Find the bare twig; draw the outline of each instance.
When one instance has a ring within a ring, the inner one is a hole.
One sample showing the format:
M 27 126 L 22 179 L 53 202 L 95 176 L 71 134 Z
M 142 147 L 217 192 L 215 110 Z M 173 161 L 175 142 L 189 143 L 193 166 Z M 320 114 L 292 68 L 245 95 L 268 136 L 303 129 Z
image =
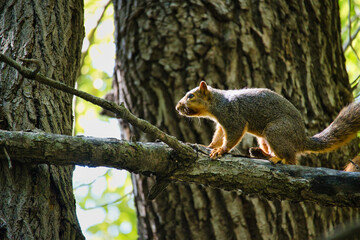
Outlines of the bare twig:
M 343 48 L 344 53 L 347 49 L 352 43 L 352 42 L 357 36 L 360 31 L 360 26 L 359 26 L 354 33 L 354 34 L 351 35 L 351 38 L 350 38 L 344 43 Z
M 360 15 L 360 14 L 355 14 L 353 17 L 352 15 L 351 22 L 356 24 L 358 22 Z M 341 30 L 341 35 L 343 35 L 346 30 L 347 29 L 343 28 Z
M 360 82 L 359 80 L 360 76 L 360 74 L 350 83 L 351 89 L 351 91 L 354 92 L 354 91 L 358 86 Z M 359 93 L 358 92 L 355 96 L 355 99 L 359 97 Z
M 359 81 L 358 80 L 360 77 L 360 73 L 350 84 L 351 86 L 355 84 L 356 85 L 357 85 Z M 354 88 L 353 86 L 352 88 Z
M 99 178 L 104 177 L 104 175 L 106 175 L 110 170 L 110 169 L 106 171 L 105 174 L 102 175 L 97 177 L 92 181 L 88 183 L 79 184 L 78 186 L 74 186 L 73 189 L 75 190 L 80 188 L 83 187 L 87 186 L 88 187 L 97 181 Z
M 103 17 L 105 16 L 105 12 L 112 2 L 112 0 L 109 0 L 105 5 L 103 8 L 103 10 L 97 22 L 95 27 L 89 32 L 88 39 L 90 43 L 93 42 L 95 35 L 95 33 L 98 27 L 102 21 Z M 84 60 L 88 54 L 90 49 L 89 47 L 82 53 L 80 66 L 83 66 L 84 62 Z
M 11 158 L 10 157 L 5 147 L 3 147 L 3 150 L 6 157 L 8 161 L 8 167 L 11 168 L 12 168 Z
M 81 209 L 86 210 L 91 210 L 93 209 L 106 207 L 110 205 L 118 203 L 124 200 L 124 199 L 134 193 L 133 192 L 133 191 L 127 193 L 126 194 L 119 198 L 113 201 L 100 205 L 99 205 L 92 207 L 81 207 L 80 205 Z
M 122 118 L 128 121 L 128 122 L 142 131 L 151 135 L 167 144 L 172 148 L 177 151 L 177 153 L 185 159 L 196 159 L 196 154 L 193 149 L 189 146 L 179 141 L 174 137 L 167 134 L 148 122 L 142 119 L 138 118 L 134 115 L 122 104 L 120 105 L 92 95 L 87 93 L 73 88 L 68 86 L 63 83 L 54 80 L 21 65 L 17 62 L 12 59 L 1 53 L 0 54 L 0 61 L 4 62 L 18 70 L 24 77 L 34 80 L 38 82 L 62 91 L 79 97 L 83 99 L 101 107 L 107 110 L 115 113 L 117 117 Z
M 349 10 L 348 20 L 349 24 L 348 23 L 349 33 L 349 44 L 355 55 L 358 61 L 360 61 L 360 60 L 359 56 L 358 56 L 356 51 L 352 45 L 352 41 L 351 28 L 351 0 L 348 0 Z

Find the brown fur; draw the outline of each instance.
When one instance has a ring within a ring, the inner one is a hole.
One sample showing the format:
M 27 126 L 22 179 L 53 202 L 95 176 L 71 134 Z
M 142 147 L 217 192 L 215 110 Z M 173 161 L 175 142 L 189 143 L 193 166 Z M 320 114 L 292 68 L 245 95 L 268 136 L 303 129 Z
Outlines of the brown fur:
M 278 94 L 267 89 L 255 88 L 236 90 L 221 90 L 212 88 L 202 81 L 198 87 L 191 90 L 178 102 L 176 108 L 180 114 L 190 117 L 203 117 L 211 119 L 217 123 L 217 127 L 211 143 L 208 147 L 213 148 L 210 156 L 213 158 L 220 156 L 228 152 L 240 142 L 244 134 L 247 132 L 258 137 L 259 147 L 252 150 L 255 155 L 261 155 L 276 163 L 280 161 L 286 164 L 296 164 L 296 155 L 300 153 L 313 152 L 320 152 L 331 151 L 345 144 L 355 137 L 357 132 L 360 128 L 360 103 L 353 103 L 342 110 L 330 126 L 320 133 L 310 138 L 305 135 L 305 127 L 301 114 L 288 100 Z
M 341 111 L 335 119 L 326 129 L 310 138 L 308 140 L 306 144 L 306 152 L 327 152 L 335 150 L 340 147 L 346 144 L 356 137 L 357 132 L 360 128 L 360 103 L 354 102 L 349 105 L 341 110 Z

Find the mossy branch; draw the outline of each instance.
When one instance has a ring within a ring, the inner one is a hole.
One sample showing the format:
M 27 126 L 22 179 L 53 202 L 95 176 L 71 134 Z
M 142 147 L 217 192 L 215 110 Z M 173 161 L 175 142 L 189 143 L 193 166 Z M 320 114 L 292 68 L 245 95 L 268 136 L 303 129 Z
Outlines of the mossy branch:
M 323 168 L 319 168 L 291 165 L 274 165 L 267 161 L 234 156 L 227 154 L 220 159 L 213 160 L 203 153 L 206 149 L 199 149 L 198 158 L 193 162 L 183 162 L 178 155 L 174 155 L 174 150 L 162 143 L 148 143 L 121 141 L 120 140 L 78 136 L 74 137 L 56 134 L 9 131 L 0 131 L 0 160 L 6 159 L 5 153 L 1 149 L 5 148 L 13 163 L 20 162 L 28 164 L 42 164 L 69 165 L 74 164 L 93 167 L 103 166 L 126 170 L 147 175 L 167 176 L 165 184 L 174 181 L 192 182 L 226 190 L 247 194 L 257 194 L 269 199 L 285 199 L 298 202 L 303 201 L 311 201 L 323 205 L 354 207 L 360 207 L 360 172 L 346 172 Z
M 18 70 L 23 76 L 29 79 L 34 80 L 38 82 L 62 91 L 79 97 L 85 100 L 103 108 L 116 114 L 116 116 L 125 120 L 142 131 L 149 134 L 162 141 L 168 145 L 176 151 L 184 159 L 195 159 L 196 155 L 193 149 L 189 146 L 179 141 L 174 137 L 167 134 L 145 120 L 138 118 L 129 111 L 123 104 L 119 105 L 113 102 L 100 98 L 79 90 L 75 89 L 64 84 L 47 77 L 38 72 L 40 68 L 39 66 L 39 62 L 33 59 L 24 59 L 21 61 L 31 62 L 36 64 L 36 69 L 32 70 L 23 66 L 9 57 L 1 53 L 0 54 L 0 61 L 4 62 Z

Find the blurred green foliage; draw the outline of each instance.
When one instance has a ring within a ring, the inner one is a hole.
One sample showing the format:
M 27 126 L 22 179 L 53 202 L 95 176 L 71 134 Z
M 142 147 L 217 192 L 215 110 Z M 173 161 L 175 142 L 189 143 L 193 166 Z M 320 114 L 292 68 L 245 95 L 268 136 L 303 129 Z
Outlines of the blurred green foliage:
M 75 194 L 78 206 L 83 210 L 88 211 L 99 209 L 101 214 L 93 216 L 94 218 L 102 216 L 101 222 L 84 229 L 87 239 L 137 239 L 136 217 L 132 192 L 132 184 L 129 174 L 124 172 L 115 174 L 115 170 L 109 169 L 103 174 L 94 179 L 92 183 L 80 184 L 75 187 Z M 107 66 L 102 66 L 103 63 L 114 61 L 115 50 L 113 46 L 113 7 L 110 1 L 85 0 L 85 21 L 87 37 L 84 42 L 82 66 L 80 74 L 77 81 L 78 89 L 85 91 L 96 96 L 102 97 L 111 89 L 112 79 L 112 69 Z M 350 16 L 351 26 L 349 23 L 349 0 L 339 0 L 340 9 L 341 25 L 342 30 L 341 34 L 346 61 L 346 66 L 349 76 L 349 81 L 354 82 L 360 74 L 359 70 L 360 62 L 358 50 L 360 49 L 360 38 L 358 33 L 360 30 L 360 0 L 350 0 Z M 96 118 L 107 122 L 107 117 L 98 115 L 101 109 L 81 99 L 77 98 L 75 112 L 75 134 L 84 133 L 84 123 L 90 119 Z M 351 38 L 348 36 L 351 30 Z M 103 11 L 106 5 L 106 12 Z M 353 82 L 353 87 L 357 84 Z
M 359 94 L 359 79 L 358 77 L 360 73 L 359 69 L 360 69 L 360 20 L 360 0 L 339 0 L 340 11 L 341 27 L 341 35 L 344 52 L 346 60 L 346 67 L 348 74 L 350 82 L 354 88 L 354 92 L 356 96 Z
M 132 186 L 131 179 L 126 171 L 107 169 L 105 173 L 95 178 L 92 182 L 78 185 L 74 187 L 77 203 L 81 210 L 89 212 L 91 214 L 86 214 L 86 217 L 94 218 L 97 223 L 85 229 L 84 228 L 87 239 L 137 239 L 136 220 L 135 209 L 133 203 Z M 77 214 L 81 214 L 80 210 Z
M 88 227 L 89 224 L 80 222 L 86 229 L 82 229 L 87 239 L 93 240 L 102 239 L 137 239 L 137 233 L 136 216 L 134 204 L 132 184 L 129 172 L 109 169 L 99 176 L 95 177 L 92 181 L 85 183 L 74 181 L 74 189 L 78 210 L 77 209 L 79 219 L 90 220 L 87 222 L 98 222 Z M 96 96 L 103 97 L 111 89 L 113 69 L 115 54 L 114 40 L 113 7 L 110 0 L 101 1 L 97 0 L 85 0 L 85 23 L 86 37 L 84 41 L 81 70 L 77 82 L 77 88 Z M 86 128 L 92 127 L 99 128 L 95 120 L 95 126 L 89 126 L 89 122 L 94 122 L 94 119 L 109 122 L 107 116 L 100 116 L 101 108 L 87 102 L 80 98 L 76 98 L 75 106 L 75 134 L 82 134 L 87 132 Z M 84 169 L 73 173 L 92 175 L 91 169 Z M 82 177 L 76 177 L 77 180 Z
M 84 41 L 83 47 L 81 72 L 77 80 L 77 88 L 93 95 L 102 97 L 111 89 L 112 79 L 112 71 L 110 75 L 101 68 L 103 66 L 93 66 L 96 58 L 98 65 L 99 65 L 99 62 L 105 63 L 110 61 L 110 63 L 114 61 L 114 51 L 108 56 L 103 53 L 106 45 L 110 45 L 114 42 L 113 31 L 113 9 L 112 5 L 108 6 L 105 12 L 103 11 L 107 1 L 103 3 L 105 1 L 87 0 L 85 2 L 85 22 L 86 38 Z M 101 108 L 92 104 L 88 104 L 85 100 L 76 97 L 75 120 L 75 133 L 78 134 L 84 132 L 83 128 L 80 123 L 88 118 L 98 118 L 104 121 L 108 118 L 99 115 Z M 101 16 L 101 22 L 99 20 Z

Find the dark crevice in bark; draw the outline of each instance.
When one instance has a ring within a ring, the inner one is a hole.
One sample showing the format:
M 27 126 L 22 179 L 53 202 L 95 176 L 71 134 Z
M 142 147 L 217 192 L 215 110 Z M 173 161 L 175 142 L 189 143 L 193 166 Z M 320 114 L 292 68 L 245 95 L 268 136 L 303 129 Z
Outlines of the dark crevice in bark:
M 242 199 L 242 202 L 244 214 L 246 220 L 247 226 L 251 235 L 251 238 L 254 239 L 260 239 L 262 238 L 260 234 L 259 233 L 258 225 L 257 224 L 256 219 L 253 214 L 254 210 L 252 209 L 256 207 L 257 206 L 253 206 L 253 204 L 249 201 L 246 200 L 248 199 Z

